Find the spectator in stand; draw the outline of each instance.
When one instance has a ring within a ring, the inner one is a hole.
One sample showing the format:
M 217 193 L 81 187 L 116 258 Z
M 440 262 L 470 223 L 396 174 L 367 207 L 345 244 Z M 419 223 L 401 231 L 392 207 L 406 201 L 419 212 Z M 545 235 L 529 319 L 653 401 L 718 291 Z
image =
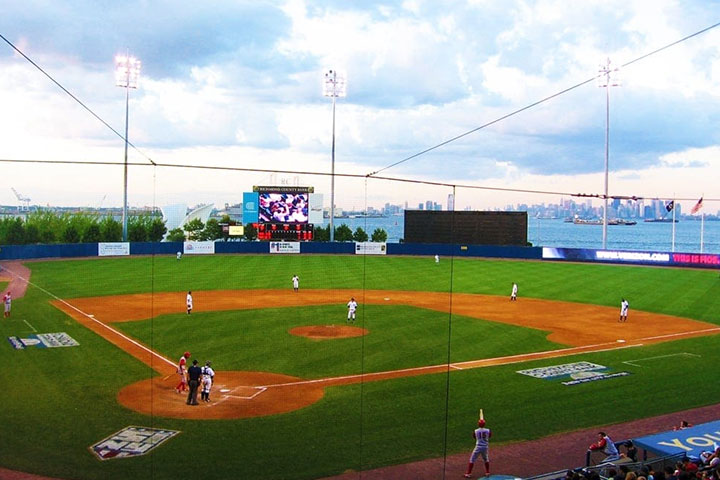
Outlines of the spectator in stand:
M 630 440 L 625 443 L 626 452 L 620 455 L 629 459 L 633 462 L 637 462 L 637 454 L 638 452 L 637 447 L 635 447 L 633 442 Z M 649 477 L 648 480 L 650 480 Z
M 654 480 L 667 480 L 664 471 L 659 471 L 653 473 Z
M 669 465 L 667 465 L 664 469 L 665 480 L 677 480 L 677 476 L 675 475 L 675 471 L 673 467 Z
M 703 452 L 700 454 L 700 458 L 705 466 L 708 466 L 714 468 L 718 467 L 720 464 L 720 446 L 716 446 L 715 450 L 712 452 Z
M 626 480 L 637 480 L 638 477 L 637 476 L 635 472 L 630 471 L 626 474 L 625 479 Z
M 628 467 L 625 465 L 620 465 L 619 468 L 619 473 L 615 476 L 615 480 L 624 480 L 626 476 L 629 471 Z
M 682 420 L 679 425 L 679 426 L 674 427 L 675 432 L 676 431 L 679 430 L 683 430 L 685 429 L 694 426 L 687 421 L 686 420 Z
M 698 465 L 690 460 L 689 457 L 685 456 L 687 457 L 683 457 L 682 461 L 683 469 L 684 470 L 692 475 L 696 474 L 698 470 Z
M 588 447 L 589 451 L 602 451 L 606 456 L 602 461 L 602 463 L 618 460 L 620 457 L 618 450 L 611 438 L 604 432 L 600 431 L 597 435 L 598 435 L 598 441 L 592 444 Z

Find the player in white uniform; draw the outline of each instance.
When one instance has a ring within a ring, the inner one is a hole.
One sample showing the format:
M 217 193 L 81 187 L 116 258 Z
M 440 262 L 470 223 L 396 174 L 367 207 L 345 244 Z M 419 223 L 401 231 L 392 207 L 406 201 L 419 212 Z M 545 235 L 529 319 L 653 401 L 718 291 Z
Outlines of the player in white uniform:
M 439 263 L 439 255 L 436 254 L 434 257 L 435 259 L 435 263 Z
M 177 261 L 178 259 L 179 261 L 182 257 L 182 252 L 178 251 L 176 254 Z
M 625 299 L 623 298 L 621 302 L 621 308 L 619 322 L 626 322 L 627 320 L 629 306 L 629 302 Z
M 355 322 L 356 316 L 357 303 L 354 298 L 353 296 L 348 303 L 347 306 L 348 310 L 348 314 L 347 321 L 350 322 L 350 321 Z
M 191 312 L 193 308 L 193 299 L 191 291 L 188 291 L 186 298 L 187 314 L 189 315 Z
M 299 277 L 296 275 L 295 274 L 292 278 L 293 288 L 296 293 L 299 289 Z
M 190 352 L 184 352 L 184 354 L 180 357 L 177 368 L 177 372 L 179 375 L 180 379 L 179 383 L 176 387 L 176 392 L 181 393 L 187 390 L 187 382 L 186 371 L 187 359 L 189 359 L 191 355 Z
M 512 288 L 510 300 L 512 301 L 516 301 L 517 299 L 518 286 L 516 283 L 512 283 Z
M 489 476 L 490 474 L 488 449 L 489 451 L 489 440 L 491 436 L 491 430 L 485 427 L 485 420 L 481 418 L 478 422 L 478 428 L 474 430 L 473 437 L 476 441 L 476 445 L 471 455 L 466 473 L 464 475 L 465 478 L 471 478 L 471 474 L 476 460 L 480 455 L 483 459 L 485 468 L 485 476 Z
M 3 299 L 4 307 L 4 316 L 5 318 L 9 318 L 11 313 L 11 302 L 12 300 L 10 291 L 8 291 L 4 297 Z
M 209 396 L 212 385 L 214 381 L 215 372 L 211 367 L 211 362 L 207 361 L 205 365 L 201 370 L 202 375 L 201 386 L 201 399 L 205 401 L 205 402 L 209 402 Z

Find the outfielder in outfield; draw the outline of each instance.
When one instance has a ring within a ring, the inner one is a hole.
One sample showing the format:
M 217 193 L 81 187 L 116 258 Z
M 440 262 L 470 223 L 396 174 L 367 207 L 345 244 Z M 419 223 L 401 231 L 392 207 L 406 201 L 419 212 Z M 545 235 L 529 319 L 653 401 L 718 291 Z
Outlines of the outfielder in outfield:
M 471 455 L 466 472 L 464 475 L 465 478 L 471 478 L 471 474 L 476 460 L 480 455 L 483 459 L 485 468 L 485 476 L 490 476 L 490 467 L 488 449 L 489 451 L 489 440 L 491 436 L 491 430 L 485 427 L 485 419 L 478 419 L 478 428 L 474 430 L 473 437 L 476 441 L 476 445 Z
M 177 368 L 177 373 L 179 374 L 180 378 L 179 384 L 176 387 L 176 392 L 181 393 L 187 390 L 187 379 L 186 375 L 187 361 L 191 356 L 190 352 L 186 352 L 180 357 Z
M 347 322 L 353 322 L 354 324 L 356 317 L 356 310 L 358 305 L 353 296 L 351 298 L 347 305 L 348 311 Z

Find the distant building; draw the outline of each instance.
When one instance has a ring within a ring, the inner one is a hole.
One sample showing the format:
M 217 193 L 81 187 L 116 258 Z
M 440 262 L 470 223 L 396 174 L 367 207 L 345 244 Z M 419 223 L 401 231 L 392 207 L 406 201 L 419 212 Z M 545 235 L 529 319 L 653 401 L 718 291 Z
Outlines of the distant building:
M 195 219 L 199 219 L 204 223 L 206 223 L 214 207 L 213 204 L 202 205 L 195 207 L 189 211 L 186 204 L 175 204 L 162 207 L 161 208 L 163 219 L 168 232 L 177 228 L 181 228 L 189 222 Z

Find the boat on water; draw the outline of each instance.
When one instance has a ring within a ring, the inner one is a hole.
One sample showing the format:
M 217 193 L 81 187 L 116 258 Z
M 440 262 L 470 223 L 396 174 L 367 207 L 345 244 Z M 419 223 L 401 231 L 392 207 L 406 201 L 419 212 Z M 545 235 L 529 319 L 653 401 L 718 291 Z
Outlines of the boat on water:
M 678 224 L 679 220 L 677 219 L 673 220 L 672 218 L 653 218 L 651 219 L 645 219 L 644 222 L 653 223 L 673 223 L 673 221 Z
M 588 225 L 603 225 L 603 219 L 584 219 L 577 217 L 573 219 L 573 224 Z M 638 224 L 635 220 L 616 219 L 608 219 L 608 225 L 627 225 L 629 226 Z

